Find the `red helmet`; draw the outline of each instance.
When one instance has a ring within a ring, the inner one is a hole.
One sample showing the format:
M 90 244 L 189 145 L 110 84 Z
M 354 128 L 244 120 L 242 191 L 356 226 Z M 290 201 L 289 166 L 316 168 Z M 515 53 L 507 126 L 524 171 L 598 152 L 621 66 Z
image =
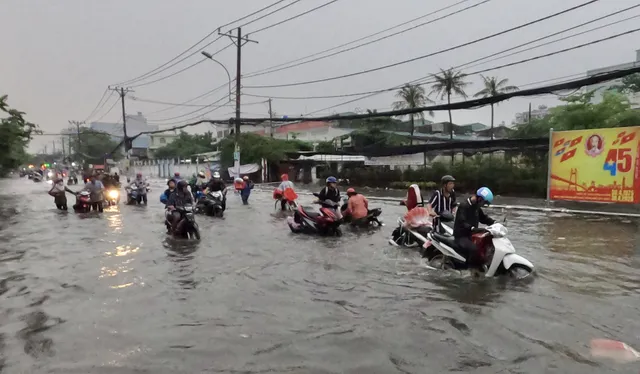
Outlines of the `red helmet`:
M 174 175 L 175 177 L 179 177 L 180 175 L 180 173 L 179 172 L 175 172 Z
M 284 181 L 288 181 L 289 179 L 287 174 L 282 174 L 281 176 L 281 180 Z
M 356 192 L 354 188 L 348 188 L 346 192 L 348 194 L 356 194 Z

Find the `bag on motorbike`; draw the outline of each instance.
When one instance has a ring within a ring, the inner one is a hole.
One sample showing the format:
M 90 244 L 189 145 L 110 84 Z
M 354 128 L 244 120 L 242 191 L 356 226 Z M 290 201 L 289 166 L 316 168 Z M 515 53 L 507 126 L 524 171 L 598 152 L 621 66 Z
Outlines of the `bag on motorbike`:
M 283 194 L 284 198 L 289 201 L 294 201 L 298 199 L 298 196 L 292 188 L 286 188 Z
M 419 207 L 415 207 L 405 214 L 404 219 L 406 227 L 412 228 L 428 226 L 431 227 L 433 226 L 433 218 L 431 217 L 427 208 Z

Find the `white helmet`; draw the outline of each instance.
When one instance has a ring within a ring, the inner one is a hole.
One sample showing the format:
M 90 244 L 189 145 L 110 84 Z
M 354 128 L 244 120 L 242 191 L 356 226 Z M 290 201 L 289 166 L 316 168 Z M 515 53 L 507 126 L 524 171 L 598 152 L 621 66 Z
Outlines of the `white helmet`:
M 203 173 L 202 171 L 198 173 L 198 177 L 200 178 L 204 178 L 206 177 L 204 171 Z
M 220 173 L 218 172 L 214 172 L 212 176 L 214 177 L 212 178 L 220 178 Z

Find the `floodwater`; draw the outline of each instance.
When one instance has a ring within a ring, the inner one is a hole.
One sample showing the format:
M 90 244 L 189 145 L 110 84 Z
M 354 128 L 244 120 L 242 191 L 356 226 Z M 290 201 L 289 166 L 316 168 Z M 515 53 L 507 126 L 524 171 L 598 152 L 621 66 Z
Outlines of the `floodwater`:
M 80 216 L 56 211 L 44 185 L 16 179 L 0 181 L 0 373 L 189 373 L 446 373 L 638 373 L 640 363 L 618 364 L 590 357 L 588 346 L 592 338 L 612 338 L 640 348 L 638 246 L 638 221 L 529 212 L 508 212 L 507 226 L 516 249 L 538 267 L 537 276 L 528 282 L 503 282 L 428 271 L 414 253 L 389 246 L 386 240 L 403 208 L 393 204 L 378 204 L 388 225 L 377 232 L 348 232 L 340 239 L 291 235 L 283 217 L 274 212 L 270 193 L 253 193 L 250 206 L 241 206 L 238 196 L 230 196 L 225 220 L 197 217 L 203 235 L 200 243 L 169 241 L 164 233 L 162 208 L 156 199 L 163 185 L 153 188 L 148 207 L 118 206 L 99 215 Z M 505 212 L 491 211 L 496 218 Z

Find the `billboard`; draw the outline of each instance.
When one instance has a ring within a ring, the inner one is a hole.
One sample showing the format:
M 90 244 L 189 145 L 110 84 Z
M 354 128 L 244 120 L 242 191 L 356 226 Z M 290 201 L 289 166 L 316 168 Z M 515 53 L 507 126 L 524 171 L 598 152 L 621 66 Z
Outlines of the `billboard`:
M 567 200 L 580 201 L 635 204 L 640 202 L 640 127 L 624 127 L 552 132 L 551 136 L 549 156 L 549 199 L 554 200 Z

